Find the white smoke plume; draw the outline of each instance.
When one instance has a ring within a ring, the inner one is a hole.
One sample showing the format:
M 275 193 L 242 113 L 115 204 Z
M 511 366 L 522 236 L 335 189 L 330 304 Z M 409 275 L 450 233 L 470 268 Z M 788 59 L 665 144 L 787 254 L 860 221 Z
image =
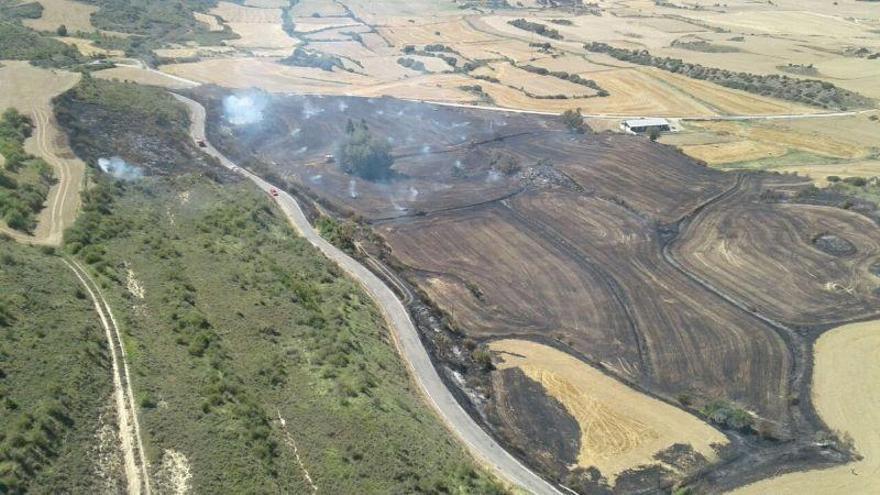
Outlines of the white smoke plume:
M 224 98 L 223 103 L 225 117 L 228 122 L 234 125 L 239 126 L 253 124 L 259 122 L 263 119 L 263 112 L 267 105 L 267 100 L 266 96 L 255 91 L 239 95 L 230 95 Z
M 129 164 L 124 160 L 117 156 L 109 158 L 98 158 L 98 167 L 104 172 L 111 175 L 115 178 L 127 181 L 131 181 L 141 179 L 144 175 L 143 170 L 139 167 Z
M 355 180 L 350 180 L 349 185 L 349 191 L 348 191 L 351 198 L 357 198 L 358 194 L 356 188 L 357 184 Z

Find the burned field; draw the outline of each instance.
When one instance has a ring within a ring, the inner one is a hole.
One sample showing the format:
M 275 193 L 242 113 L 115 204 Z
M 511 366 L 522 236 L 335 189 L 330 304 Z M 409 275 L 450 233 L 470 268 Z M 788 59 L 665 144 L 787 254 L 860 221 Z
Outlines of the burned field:
M 252 96 L 259 118 L 239 126 L 221 91 L 208 88 L 193 94 L 208 107 L 210 139 L 238 162 L 290 187 L 323 214 L 355 217 L 380 239 L 365 249 L 398 272 L 381 274 L 400 286 L 429 347 L 468 407 L 517 454 L 548 477 L 582 493 L 627 493 L 670 488 L 679 482 L 717 491 L 782 471 L 826 465 L 851 458 L 846 448 L 813 440 L 826 429 L 812 407 L 809 386 L 812 341 L 829 326 L 873 317 L 880 306 L 880 228 L 854 211 L 800 203 L 805 183 L 797 178 L 762 173 L 730 174 L 703 167 L 668 147 L 630 136 L 570 133 L 557 118 L 447 108 L 387 99 Z M 644 419 L 616 418 L 606 430 L 625 439 L 607 441 L 624 449 L 592 462 L 589 455 L 603 455 L 582 442 L 596 438 L 592 422 L 610 418 L 609 405 L 576 380 L 550 376 L 519 355 L 518 368 L 489 371 L 488 354 L 499 364 L 505 355 L 492 345 L 502 340 L 535 342 L 562 351 L 643 394 L 708 422 L 727 437 L 703 452 L 672 436 L 662 449 L 622 469 L 621 459 L 658 439 L 645 432 L 663 430 Z M 376 182 L 345 174 L 334 161 L 349 119 L 366 122 L 373 134 L 387 140 L 395 160 L 390 177 Z M 431 325 L 420 325 L 429 306 L 436 313 Z M 600 413 L 584 413 L 578 404 L 593 404 Z M 599 465 L 615 466 L 613 473 L 595 469 Z

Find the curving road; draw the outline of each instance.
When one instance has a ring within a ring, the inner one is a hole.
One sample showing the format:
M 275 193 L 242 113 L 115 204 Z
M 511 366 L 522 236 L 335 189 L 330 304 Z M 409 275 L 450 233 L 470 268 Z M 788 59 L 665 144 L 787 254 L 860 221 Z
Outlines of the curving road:
M 425 397 L 448 426 L 476 459 L 493 470 L 502 478 L 511 484 L 534 494 L 563 495 L 560 491 L 525 466 L 503 448 L 480 427 L 459 404 L 439 376 L 424 347 L 405 307 L 390 288 L 368 269 L 321 237 L 312 226 L 292 196 L 247 170 L 237 166 L 216 149 L 205 139 L 205 109 L 200 103 L 174 93 L 176 98 L 187 106 L 191 117 L 190 133 L 193 140 L 206 142 L 203 150 L 220 161 L 222 165 L 248 178 L 267 194 L 273 187 L 279 191 L 275 201 L 296 231 L 359 283 L 373 299 L 382 312 L 400 353 Z

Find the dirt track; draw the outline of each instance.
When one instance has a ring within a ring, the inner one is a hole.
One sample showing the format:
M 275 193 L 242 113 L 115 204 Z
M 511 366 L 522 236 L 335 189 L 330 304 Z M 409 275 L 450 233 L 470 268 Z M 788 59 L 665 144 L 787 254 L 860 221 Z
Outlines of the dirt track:
M 50 190 L 46 206 L 39 214 L 38 226 L 32 236 L 6 228 L 0 229 L 20 242 L 32 244 L 57 246 L 61 244 L 63 231 L 71 225 L 75 219 L 80 205 L 79 195 L 85 171 L 85 164 L 74 156 L 71 150 L 67 147 L 64 135 L 58 129 L 52 113 L 51 98 L 73 87 L 79 79 L 79 74 L 35 68 L 24 62 L 5 61 L 0 69 L 0 113 L 8 107 L 14 107 L 32 118 L 35 127 L 33 136 L 25 141 L 25 151 L 44 159 L 53 169 L 58 182 Z
M 381 310 L 397 347 L 420 389 L 439 416 L 478 461 L 484 464 L 509 483 L 531 493 L 560 495 L 561 492 L 530 470 L 504 449 L 477 424 L 460 405 L 440 377 L 423 345 L 406 309 L 390 288 L 383 283 L 377 276 L 352 258 L 325 240 L 313 228 L 293 197 L 278 188 L 277 203 L 295 230 L 331 260 L 338 264 L 347 274 L 360 283 Z M 205 140 L 205 108 L 195 101 L 175 94 L 180 101 L 187 105 L 192 120 L 190 134 L 195 141 Z M 245 176 L 267 193 L 275 187 L 249 171 L 240 168 L 205 141 L 207 145 L 205 151 L 219 160 L 224 166 Z
M 830 428 L 852 435 L 857 452 L 864 457 L 861 461 L 829 469 L 788 474 L 746 486 L 731 493 L 738 495 L 823 493 L 869 494 L 880 492 L 880 430 L 876 427 L 880 421 L 880 366 L 876 357 L 880 354 L 880 321 L 871 321 L 841 326 L 826 333 L 815 344 L 815 365 L 812 395 L 818 412 Z
M 109 306 L 96 283 L 79 263 L 72 259 L 64 261 L 80 281 L 92 300 L 106 334 L 107 342 L 111 357 L 114 388 L 114 397 L 121 447 L 123 455 L 125 474 L 129 495 L 150 495 L 151 491 L 148 463 L 145 456 L 137 413 L 138 409 L 134 401 L 132 388 L 120 330 Z

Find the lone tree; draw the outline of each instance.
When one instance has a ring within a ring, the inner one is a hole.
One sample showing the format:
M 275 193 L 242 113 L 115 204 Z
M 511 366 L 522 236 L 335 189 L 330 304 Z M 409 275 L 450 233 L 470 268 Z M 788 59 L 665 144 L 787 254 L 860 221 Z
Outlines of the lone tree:
M 394 162 L 390 152 L 391 148 L 386 141 L 374 137 L 370 131 L 365 121 L 355 122 L 349 120 L 346 127 L 346 136 L 340 147 L 338 155 L 338 163 L 345 172 L 369 180 L 379 180 L 387 178 L 391 175 L 391 166 Z
M 579 107 L 577 110 L 566 110 L 561 116 L 565 124 L 571 132 L 580 133 L 585 133 L 585 125 L 583 116 Z

